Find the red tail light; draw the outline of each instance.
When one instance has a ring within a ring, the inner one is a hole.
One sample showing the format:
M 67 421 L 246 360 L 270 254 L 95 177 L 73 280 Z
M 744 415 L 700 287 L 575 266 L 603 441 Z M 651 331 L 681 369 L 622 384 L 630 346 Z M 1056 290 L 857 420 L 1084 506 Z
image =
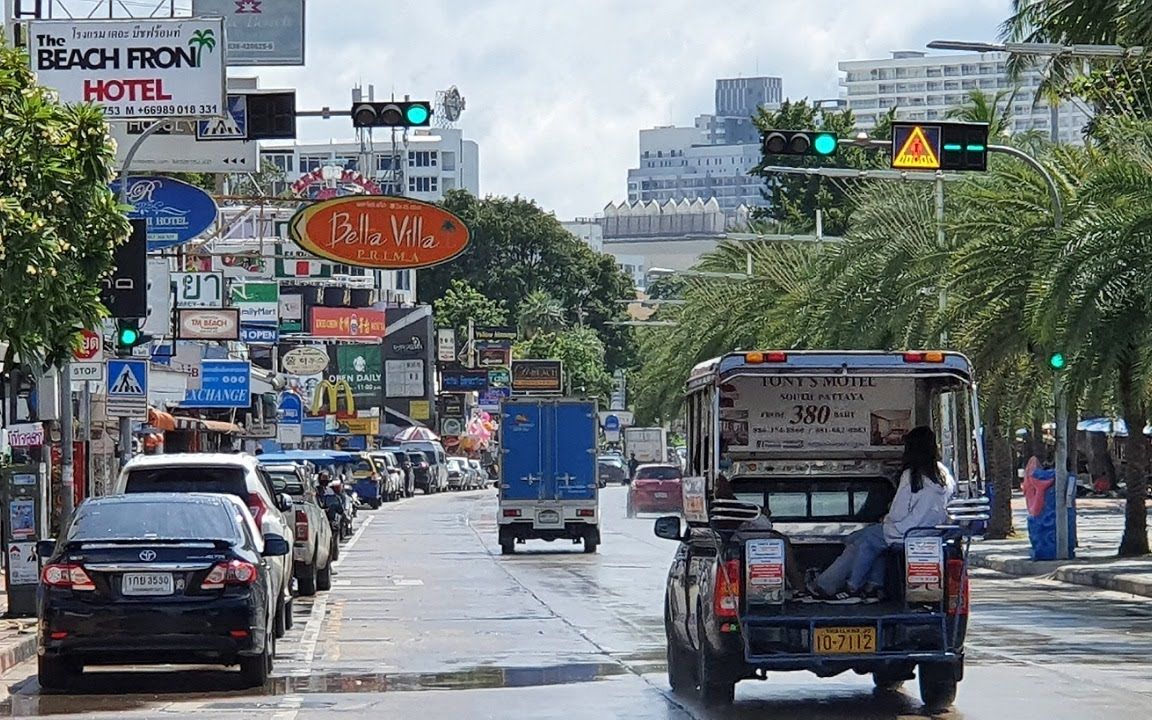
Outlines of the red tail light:
M 740 560 L 729 560 L 722 562 L 719 566 L 715 581 L 714 604 L 714 614 L 720 618 L 733 618 L 738 617 L 740 592 Z
M 588 508 L 586 509 L 578 509 L 576 513 L 578 517 L 594 517 L 595 511 L 592 509 Z
M 95 591 L 95 585 L 82 566 L 71 564 L 50 564 L 45 566 L 42 572 L 42 582 L 46 585 L 59 588 L 68 588 L 81 591 Z
M 206 590 L 222 589 L 226 585 L 250 585 L 256 580 L 258 573 L 256 566 L 250 563 L 238 560 L 234 560 L 227 563 L 219 563 L 215 565 L 201 584 L 201 589 Z
M 968 615 L 970 594 L 969 581 L 964 560 L 950 558 L 947 562 L 946 578 L 947 600 L 947 614 L 952 615 Z
M 250 510 L 255 520 L 257 527 L 262 530 L 262 521 L 268 508 L 263 499 L 258 493 L 250 493 L 248 501 Z
M 297 510 L 295 513 L 295 539 L 298 541 L 307 541 L 308 537 L 308 520 L 306 512 L 302 510 Z
M 521 509 L 503 509 L 503 517 L 521 517 Z

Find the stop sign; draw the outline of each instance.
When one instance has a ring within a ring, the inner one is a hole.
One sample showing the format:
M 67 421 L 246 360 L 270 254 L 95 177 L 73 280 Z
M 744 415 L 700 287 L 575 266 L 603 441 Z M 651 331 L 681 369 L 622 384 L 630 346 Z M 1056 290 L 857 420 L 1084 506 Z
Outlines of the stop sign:
M 80 347 L 73 352 L 74 360 L 82 362 L 98 362 L 102 361 L 103 355 L 103 339 L 102 334 L 89 330 L 82 330 L 82 341 Z

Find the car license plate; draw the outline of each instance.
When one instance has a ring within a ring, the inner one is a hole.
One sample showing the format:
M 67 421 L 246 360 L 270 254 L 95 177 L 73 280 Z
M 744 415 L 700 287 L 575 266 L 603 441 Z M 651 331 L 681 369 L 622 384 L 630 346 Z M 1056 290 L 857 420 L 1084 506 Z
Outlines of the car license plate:
M 813 640 L 813 652 L 817 654 L 868 654 L 876 652 L 876 629 L 872 627 L 830 627 L 815 629 Z
M 560 524 L 560 515 L 558 511 L 552 510 L 545 510 L 538 513 L 538 522 L 542 524 Z
M 668 497 L 668 493 L 664 492 L 655 492 L 654 494 L 654 498 L 659 499 L 667 499 Z
M 123 575 L 122 586 L 122 593 L 127 596 L 150 596 L 171 595 L 174 591 L 173 575 L 169 573 L 127 573 Z

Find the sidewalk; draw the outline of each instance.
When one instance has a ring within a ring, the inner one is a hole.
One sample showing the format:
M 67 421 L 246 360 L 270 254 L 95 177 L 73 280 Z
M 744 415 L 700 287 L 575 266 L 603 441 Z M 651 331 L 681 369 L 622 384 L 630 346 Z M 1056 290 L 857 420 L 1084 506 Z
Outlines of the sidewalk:
M 1152 556 L 1119 559 L 1116 555 L 1123 529 L 1123 499 L 1078 499 L 1077 504 L 1077 522 L 1078 546 L 1075 551 L 1075 559 L 1064 561 L 1034 561 L 1030 559 L 1030 547 L 1027 535 L 1026 513 L 1022 498 L 1015 497 L 1013 503 L 1016 538 L 1005 540 L 973 542 L 969 563 L 974 567 L 985 568 L 1016 576 L 1042 576 L 1061 581 L 1152 598 Z
M 37 656 L 37 621 L 35 617 L 14 619 L 3 618 L 7 611 L 7 595 L 3 590 L 4 582 L 0 573 L 0 676 L 6 675 L 12 668 Z M 0 699 L 7 697 L 9 689 L 5 686 L 0 686 Z

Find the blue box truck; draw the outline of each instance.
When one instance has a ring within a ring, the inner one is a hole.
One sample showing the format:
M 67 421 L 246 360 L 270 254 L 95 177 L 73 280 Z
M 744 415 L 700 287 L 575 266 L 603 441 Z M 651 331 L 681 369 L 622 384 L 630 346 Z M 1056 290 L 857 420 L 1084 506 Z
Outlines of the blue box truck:
M 510 398 L 502 402 L 500 432 L 500 485 L 498 519 L 501 554 L 513 554 L 516 544 L 531 539 L 553 540 L 568 539 L 582 544 L 585 553 L 594 553 L 600 541 L 596 452 L 598 425 L 597 403 L 592 400 L 564 398 Z

